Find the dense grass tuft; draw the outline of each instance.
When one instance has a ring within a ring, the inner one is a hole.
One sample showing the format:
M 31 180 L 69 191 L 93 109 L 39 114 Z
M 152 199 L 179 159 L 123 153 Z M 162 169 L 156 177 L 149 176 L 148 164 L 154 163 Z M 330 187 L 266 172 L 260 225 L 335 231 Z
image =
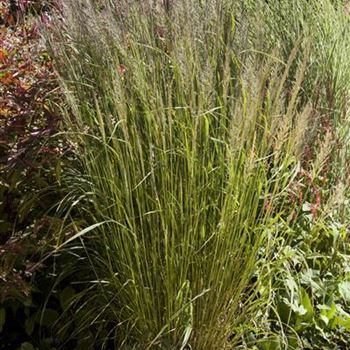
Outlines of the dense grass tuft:
M 68 194 L 61 206 L 74 206 L 78 212 L 69 224 L 75 226 L 75 234 L 67 241 L 62 237 L 57 247 L 83 247 L 81 256 L 89 261 L 91 287 L 84 292 L 85 305 L 76 313 L 82 331 L 95 324 L 94 340 L 101 345 L 129 349 L 223 349 L 235 346 L 241 335 L 238 326 L 251 320 L 267 300 L 256 293 L 260 277 L 253 279 L 257 258 L 269 257 L 278 239 L 290 240 L 302 211 L 292 194 L 296 182 L 303 170 L 318 174 L 330 163 L 328 197 L 346 180 L 346 173 L 336 174 L 346 160 L 344 132 L 347 119 L 348 64 L 345 53 L 349 45 L 345 38 L 347 18 L 329 1 L 300 1 L 297 8 L 289 2 L 244 1 L 238 5 L 231 1 L 172 1 L 166 6 L 149 2 L 64 0 L 62 17 L 49 43 L 66 96 L 65 121 L 66 136 L 76 153 L 76 162 L 63 180 Z M 334 155 L 337 140 L 343 144 Z

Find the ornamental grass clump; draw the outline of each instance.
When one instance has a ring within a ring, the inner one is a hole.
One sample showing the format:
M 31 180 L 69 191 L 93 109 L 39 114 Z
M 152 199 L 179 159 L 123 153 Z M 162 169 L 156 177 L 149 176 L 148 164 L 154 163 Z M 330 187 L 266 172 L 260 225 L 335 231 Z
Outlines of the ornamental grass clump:
M 175 1 L 165 6 L 154 2 L 64 0 L 61 17 L 49 43 L 66 99 L 63 110 L 65 135 L 75 153 L 76 160 L 61 179 L 67 193 L 59 208 L 67 208 L 67 225 L 75 230 L 69 238 L 61 237 L 56 248 L 69 249 L 84 262 L 86 288 L 82 294 L 84 299 L 74 316 L 82 332 L 102 347 L 124 349 L 226 349 L 235 345 L 239 337 L 237 326 L 253 317 L 261 302 L 254 291 L 255 283 L 252 277 L 258 252 L 281 219 L 287 227 L 294 204 L 289 202 L 289 187 L 299 172 L 306 140 L 305 131 L 312 132 L 315 110 L 301 89 L 309 63 L 308 42 L 301 37 L 294 41 L 286 57 L 278 48 L 271 55 L 252 50 L 251 40 L 245 40 L 243 30 L 249 31 L 249 24 L 244 23 L 242 9 L 230 1 Z M 305 52 L 295 69 L 295 64 L 301 46 Z M 74 216 L 68 214 L 74 207 Z

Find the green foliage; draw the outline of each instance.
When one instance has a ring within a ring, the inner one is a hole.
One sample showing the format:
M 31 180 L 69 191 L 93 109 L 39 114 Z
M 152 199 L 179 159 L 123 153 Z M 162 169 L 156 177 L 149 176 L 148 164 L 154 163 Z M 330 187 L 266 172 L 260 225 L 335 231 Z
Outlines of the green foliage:
M 8 98 L 1 100 L 0 108 L 4 118 L 6 142 L 1 144 L 3 178 L 1 182 L 1 271 L 6 280 L 4 287 L 0 286 L 3 302 L 0 308 L 0 333 L 7 335 L 0 347 L 24 349 L 241 349 L 345 349 L 350 341 L 350 283 L 348 234 L 349 142 L 348 98 L 350 75 L 349 59 L 349 16 L 344 2 L 335 0 L 267 1 L 151 1 L 63 0 L 45 36 L 65 99 L 59 106 L 64 120 L 60 134 L 53 137 L 57 124 L 52 118 L 53 95 L 45 94 L 51 87 L 51 64 L 46 53 L 37 52 L 33 70 L 42 67 L 48 75 L 39 76 L 17 64 L 20 50 L 6 47 L 0 51 L 2 90 Z M 10 28 L 27 17 L 0 9 L 7 26 L 5 33 L 19 39 L 22 33 Z M 70 147 L 63 163 L 61 156 L 62 142 Z M 54 251 L 48 254 L 48 242 L 54 242 Z M 28 35 L 35 38 L 37 27 L 32 27 Z M 45 253 L 45 269 L 38 263 Z
M 260 350 L 272 346 L 270 338 L 275 342 L 278 334 L 278 346 L 282 349 L 342 349 L 347 346 L 350 339 L 349 324 L 350 316 L 347 298 L 349 274 L 348 268 L 350 256 L 347 245 L 343 243 L 345 230 L 341 225 L 333 224 L 325 225 L 321 227 L 314 223 L 310 223 L 306 230 L 299 228 L 298 237 L 289 244 L 282 242 L 274 248 L 275 254 L 275 261 L 267 262 L 271 268 L 269 274 L 273 276 L 273 294 L 268 296 L 269 300 L 268 312 L 264 315 L 260 314 L 260 323 L 266 317 L 266 330 L 252 331 L 246 338 L 248 342 L 257 343 Z M 267 279 L 262 279 L 259 288 L 262 294 L 268 290 Z M 262 335 L 258 332 L 271 332 L 271 337 L 260 339 Z M 266 261 L 262 263 L 258 273 L 263 273 Z M 310 241 L 311 236 L 316 240 Z
M 67 192 L 73 193 L 64 205 L 74 202 L 88 226 L 76 225 L 75 244 L 79 237 L 91 265 L 91 278 L 96 286 L 85 297 L 88 302 L 85 310 L 81 310 L 82 327 L 93 324 L 111 328 L 111 337 L 117 347 L 124 345 L 151 348 L 163 348 L 192 346 L 197 349 L 226 348 L 232 327 L 240 322 L 242 317 L 254 314 L 241 304 L 243 293 L 249 294 L 254 286 L 249 282 L 258 249 L 265 241 L 267 229 L 278 219 L 285 190 L 298 168 L 299 156 L 290 146 L 295 131 L 290 114 L 280 119 L 273 111 L 280 108 L 280 99 L 287 101 L 280 88 L 271 89 L 271 98 L 261 99 L 269 67 L 275 63 L 267 58 L 260 70 L 255 71 L 242 63 L 235 52 L 236 38 L 233 5 L 218 3 L 173 5 L 170 18 L 140 5 L 130 6 L 126 18 L 113 6 L 101 12 L 91 4 L 66 1 L 64 15 L 66 20 L 55 34 L 52 49 L 66 94 L 69 109 L 65 111 L 67 137 L 76 148 L 77 161 L 71 175 L 66 173 Z M 70 244 L 72 239 L 58 242 L 59 246 Z M 290 63 L 281 69 L 290 70 Z M 205 14 L 207 22 L 201 21 Z
M 299 209 L 289 212 L 293 219 L 288 225 L 289 239 L 273 239 L 274 246 L 263 248 L 262 256 L 267 255 L 258 262 L 256 273 L 260 278 L 260 299 L 265 298 L 268 312 L 261 312 L 246 335 L 243 343 L 254 344 L 260 349 L 343 349 L 349 345 L 349 331 L 348 326 L 349 306 L 346 301 L 346 289 L 348 281 L 349 252 L 348 245 L 349 213 L 347 208 L 348 198 L 347 190 L 349 185 L 347 168 L 349 143 L 348 132 L 348 111 L 346 103 L 349 90 L 349 63 L 347 56 L 349 51 L 348 28 L 349 18 L 343 3 L 336 1 L 332 3 L 327 1 L 290 3 L 284 1 L 265 5 L 255 3 L 252 8 L 258 16 L 264 16 L 264 23 L 257 21 L 257 33 L 262 33 L 266 39 L 260 42 L 260 51 L 278 46 L 287 58 L 296 41 L 304 37 L 308 46 L 302 44 L 290 71 L 297 70 L 307 49 L 309 59 L 301 89 L 302 93 L 301 102 L 306 97 L 319 112 L 313 133 L 308 131 L 301 172 L 290 187 L 290 201 L 298 203 Z M 265 325 L 264 330 L 255 325 L 260 323 Z
M 294 240 L 299 225 L 318 219 L 323 205 L 345 177 L 336 178 L 333 173 L 346 161 L 342 152 L 332 155 L 344 129 L 339 124 L 347 118 L 344 103 L 347 60 L 337 55 L 346 44 L 342 40 L 334 47 L 334 37 L 341 33 L 343 23 L 323 36 L 323 31 L 332 19 L 333 7 L 315 6 L 310 21 L 295 28 L 291 18 L 287 34 L 280 37 L 276 28 L 277 16 L 302 15 L 286 2 L 278 9 L 264 3 L 235 5 L 230 2 L 177 2 L 169 8 L 149 7 L 148 3 L 123 5 L 106 2 L 103 7 L 89 2 L 65 1 L 62 15 L 66 20 L 60 23 L 50 42 L 69 108 L 64 110 L 68 141 L 75 146 L 77 162 L 64 180 L 71 195 L 61 204 L 66 207 L 75 206 L 84 222 L 69 224 L 76 227 L 72 239 L 58 241 L 58 246 L 83 247 L 91 265 L 91 278 L 95 285 L 86 295 L 88 302 L 78 318 L 82 329 L 92 324 L 100 325 L 98 337 L 102 343 L 107 328 L 116 347 L 125 346 L 140 348 L 172 348 L 190 346 L 196 349 L 224 348 L 236 344 L 241 333 L 232 333 L 238 325 L 253 318 L 264 299 L 256 294 L 258 284 L 280 290 L 274 277 L 263 269 L 254 282 L 251 278 L 257 259 L 271 261 L 274 249 L 266 240 L 277 225 L 276 239 L 282 250 L 295 249 Z M 311 325 L 316 315 L 313 296 L 307 286 L 303 286 L 296 276 L 299 287 L 289 304 L 282 305 L 283 312 L 293 313 L 295 332 L 302 331 L 306 322 Z M 345 73 L 323 77 L 322 73 L 334 64 Z M 320 33 L 311 31 L 316 25 L 312 20 L 322 14 Z M 271 20 L 261 21 L 261 15 L 273 10 Z M 257 22 L 260 28 L 255 32 L 270 40 L 262 40 L 253 33 Z M 322 171 L 330 183 L 318 176 Z M 272 342 L 279 343 L 278 332 Z M 331 114 L 323 115 L 326 106 Z M 247 41 L 241 35 L 247 30 Z M 272 46 L 278 47 L 270 54 Z

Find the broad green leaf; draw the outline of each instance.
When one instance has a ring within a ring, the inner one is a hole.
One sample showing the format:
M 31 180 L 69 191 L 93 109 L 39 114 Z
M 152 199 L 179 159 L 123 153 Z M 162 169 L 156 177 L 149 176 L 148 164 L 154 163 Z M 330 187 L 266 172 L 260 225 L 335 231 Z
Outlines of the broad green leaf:
M 34 329 L 35 323 L 36 315 L 33 315 L 31 316 L 25 320 L 25 330 L 28 336 L 32 335 Z
M 350 330 L 350 317 L 339 317 L 338 322 L 341 326 L 345 327 L 349 332 Z
M 333 301 L 332 304 L 330 306 L 324 305 L 322 306 L 328 307 L 321 310 L 321 316 L 323 316 L 327 318 L 327 320 L 332 320 L 335 316 L 337 312 L 337 308 L 335 303 Z
M 311 287 L 314 293 L 316 291 L 321 291 L 323 290 L 322 286 L 314 280 L 319 278 L 317 270 L 308 269 L 306 272 L 301 275 L 301 282 Z
M 313 306 L 309 296 L 307 292 L 306 292 L 304 288 L 301 288 L 301 301 L 302 305 L 306 310 L 307 311 L 306 315 L 307 320 L 311 320 L 314 314 Z
M 321 314 L 320 317 L 321 320 L 327 325 L 328 325 L 329 321 L 328 317 L 325 315 Z
M 265 339 L 260 343 L 259 341 L 259 348 L 263 349 L 264 350 L 279 350 L 281 349 L 280 342 L 278 338 L 279 337 L 272 337 Z
M 294 279 L 290 278 L 286 278 L 288 279 L 285 279 L 285 284 L 288 288 L 290 291 L 291 292 L 295 292 L 298 288 L 298 287 Z
M 291 309 L 296 313 L 301 316 L 303 316 L 307 314 L 307 310 L 303 305 L 291 304 Z
M 32 344 L 28 342 L 25 342 L 21 344 L 20 350 L 35 350 L 35 349 Z
M 346 281 L 342 282 L 338 285 L 339 292 L 341 296 L 346 302 L 350 302 L 350 282 Z
M 287 323 L 291 313 L 289 306 L 288 308 L 289 303 L 285 300 L 278 302 L 277 307 L 278 315 L 282 322 Z

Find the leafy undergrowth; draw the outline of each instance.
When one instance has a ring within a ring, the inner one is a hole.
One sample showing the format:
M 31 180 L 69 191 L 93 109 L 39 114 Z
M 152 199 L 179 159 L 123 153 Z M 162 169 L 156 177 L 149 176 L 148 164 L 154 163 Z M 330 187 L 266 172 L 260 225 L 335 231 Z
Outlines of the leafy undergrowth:
M 244 347 L 261 350 L 284 349 L 308 349 L 339 350 L 346 349 L 350 341 L 350 253 L 347 238 L 347 228 L 333 220 L 315 222 L 311 217 L 309 210 L 305 207 L 303 224 L 295 227 L 294 238 L 290 243 L 282 239 L 277 240 L 273 237 L 275 232 L 271 233 L 271 248 L 273 259 L 260 259 L 255 274 L 262 276 L 268 275 L 273 278 L 260 278 L 259 296 L 268 300 L 268 307 L 259 312 L 251 327 L 245 328 Z M 276 231 L 284 228 L 276 226 Z
M 0 6 L 0 158 L 0 325 L 1 349 L 13 349 L 32 336 L 35 328 L 29 321 L 35 319 L 39 322 L 38 308 L 44 301 L 44 297 L 48 292 L 49 283 L 46 279 L 45 263 L 40 262 L 48 249 L 49 238 L 48 231 L 58 227 L 60 222 L 58 218 L 49 217 L 48 211 L 57 197 L 49 188 L 57 184 L 60 174 L 62 142 L 52 136 L 56 131 L 59 120 L 55 105 L 58 97 L 58 92 L 50 59 L 47 54 L 40 35 L 40 26 L 49 20 L 48 14 L 43 12 L 34 16 L 32 5 L 40 6 L 40 2 L 21 1 L 15 10 L 8 1 L 1 1 Z

